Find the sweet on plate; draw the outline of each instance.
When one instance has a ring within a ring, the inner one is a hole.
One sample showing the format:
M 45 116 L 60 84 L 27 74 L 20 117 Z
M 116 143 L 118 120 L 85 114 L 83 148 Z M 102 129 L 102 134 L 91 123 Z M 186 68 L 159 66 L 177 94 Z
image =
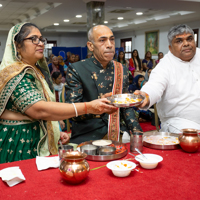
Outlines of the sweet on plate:
M 112 170 L 113 174 L 118 177 L 125 177 L 127 176 L 132 172 L 130 171 L 136 167 L 136 164 L 130 161 L 122 160 L 118 160 L 120 161 L 112 161 L 107 164 L 107 168 Z

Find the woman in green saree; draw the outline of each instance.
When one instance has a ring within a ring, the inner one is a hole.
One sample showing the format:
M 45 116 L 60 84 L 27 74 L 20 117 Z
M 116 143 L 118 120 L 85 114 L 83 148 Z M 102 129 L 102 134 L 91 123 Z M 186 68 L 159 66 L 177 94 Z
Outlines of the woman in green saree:
M 5 50 L 2 62 L 0 66 L 0 163 L 9 162 L 33 158 L 37 155 L 42 156 L 54 155 L 57 154 L 58 144 L 60 138 L 64 144 L 68 139 L 66 133 L 60 132 L 59 125 L 57 121 L 88 113 L 97 114 L 108 113 L 112 113 L 116 111 L 116 108 L 107 104 L 109 100 L 105 99 L 96 100 L 85 103 L 78 103 L 74 104 L 60 103 L 55 102 L 55 95 L 47 64 L 44 58 L 43 52 L 46 41 L 42 36 L 36 25 L 29 23 L 22 23 L 14 26 L 9 32 Z

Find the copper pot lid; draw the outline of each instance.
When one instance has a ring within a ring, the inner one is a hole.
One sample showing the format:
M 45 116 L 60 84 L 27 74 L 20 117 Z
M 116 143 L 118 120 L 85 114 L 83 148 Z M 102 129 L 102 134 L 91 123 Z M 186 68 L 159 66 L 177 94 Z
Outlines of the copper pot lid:
M 180 130 L 184 133 L 199 133 L 200 131 L 200 130 L 196 129 L 189 128 L 185 129 Z
M 63 158 L 67 160 L 82 160 L 86 158 L 87 156 L 87 154 L 82 152 L 76 151 L 72 151 L 70 152 L 66 152 L 63 154 Z

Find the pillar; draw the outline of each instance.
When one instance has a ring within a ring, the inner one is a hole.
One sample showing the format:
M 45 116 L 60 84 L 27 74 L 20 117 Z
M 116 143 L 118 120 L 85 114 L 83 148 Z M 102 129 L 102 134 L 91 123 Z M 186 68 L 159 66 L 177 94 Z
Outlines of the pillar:
M 104 24 L 105 15 L 104 6 L 105 2 L 104 2 L 105 0 L 103 1 L 91 1 L 87 3 L 86 2 L 87 10 L 87 33 L 91 27 L 92 29 L 92 27 L 100 24 Z

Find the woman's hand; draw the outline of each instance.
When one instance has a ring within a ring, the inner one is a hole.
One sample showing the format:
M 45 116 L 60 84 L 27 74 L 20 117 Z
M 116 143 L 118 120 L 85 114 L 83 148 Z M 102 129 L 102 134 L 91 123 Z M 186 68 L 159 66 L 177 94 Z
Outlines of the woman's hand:
M 86 103 L 87 107 L 87 109 L 88 113 L 95 114 L 101 114 L 106 113 L 111 114 L 117 111 L 119 109 L 111 105 L 108 105 L 108 104 L 110 101 L 108 99 L 104 98 L 101 99 L 94 100 L 90 102 L 88 102 Z M 107 94 L 109 94 L 108 92 Z
M 65 132 L 60 132 L 60 137 L 62 144 L 64 144 L 68 143 L 70 139 L 69 135 Z
M 139 90 L 137 90 L 133 93 L 136 95 L 140 95 L 145 96 L 145 98 L 143 102 L 143 103 L 138 106 L 140 108 L 142 108 L 146 106 L 149 106 L 150 103 L 149 96 L 148 94 Z

